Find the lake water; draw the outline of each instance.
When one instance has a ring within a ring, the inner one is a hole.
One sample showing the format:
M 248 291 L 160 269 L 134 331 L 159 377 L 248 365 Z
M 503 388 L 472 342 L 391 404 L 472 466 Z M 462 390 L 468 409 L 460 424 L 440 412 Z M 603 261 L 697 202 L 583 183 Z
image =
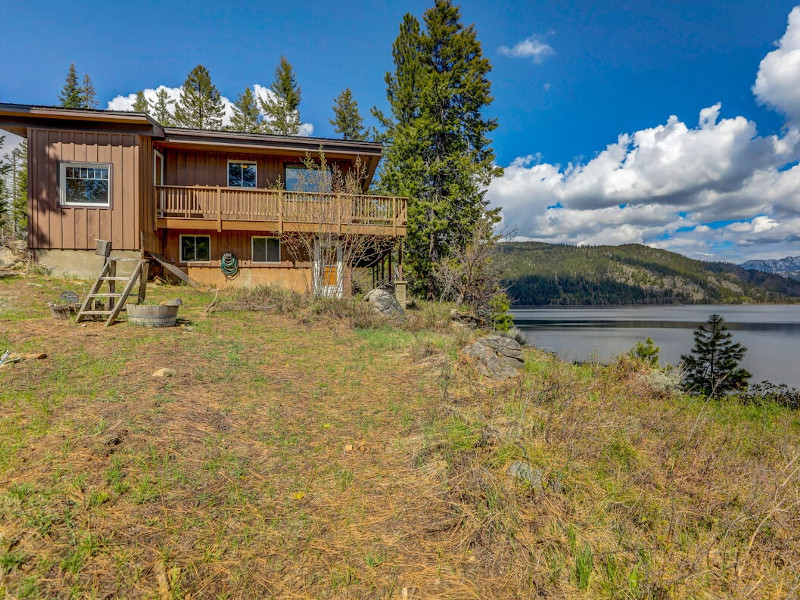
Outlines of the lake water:
M 629 351 L 638 341 L 643 341 L 649 336 L 660 349 L 661 365 L 680 363 L 680 354 L 688 354 L 693 346 L 693 330 L 713 313 L 722 315 L 733 335 L 733 340 L 749 348 L 742 363 L 753 375 L 753 382 L 764 380 L 800 388 L 800 305 L 685 305 L 687 306 L 557 307 L 514 308 L 512 312 L 516 326 L 522 330 L 531 345 L 556 353 L 565 360 L 582 361 L 596 358 L 604 362 Z

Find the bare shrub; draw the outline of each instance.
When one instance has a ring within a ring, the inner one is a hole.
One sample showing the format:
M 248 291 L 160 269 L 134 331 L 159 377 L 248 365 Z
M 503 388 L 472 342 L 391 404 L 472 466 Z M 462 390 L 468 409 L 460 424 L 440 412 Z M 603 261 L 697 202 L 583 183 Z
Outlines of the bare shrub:
M 303 212 L 305 222 L 312 224 L 308 233 L 285 233 L 281 235 L 281 246 L 297 259 L 311 264 L 310 278 L 306 274 L 306 289 L 316 296 L 348 296 L 353 286 L 352 275 L 356 267 L 369 267 L 399 245 L 398 238 L 374 233 L 374 227 L 391 224 L 396 215 L 392 211 L 393 203 L 391 199 L 369 195 L 363 190 L 368 179 L 367 165 L 358 157 L 347 170 L 328 160 L 321 149 L 316 156 L 308 154 L 302 162 L 306 170 L 299 175 L 298 191 L 284 191 L 284 206 Z M 368 219 L 361 220 L 363 215 L 369 215 Z

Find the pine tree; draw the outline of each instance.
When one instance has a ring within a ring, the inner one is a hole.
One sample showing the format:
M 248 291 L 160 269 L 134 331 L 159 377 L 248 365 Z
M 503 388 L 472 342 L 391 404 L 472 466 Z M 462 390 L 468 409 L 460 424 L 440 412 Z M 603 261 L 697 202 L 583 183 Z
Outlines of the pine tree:
M 156 92 L 155 100 L 150 104 L 150 114 L 163 126 L 167 127 L 175 125 L 173 116 L 170 112 L 170 108 L 175 102 L 169 95 L 165 87 L 161 86 Z
M 740 344 L 732 341 L 732 335 L 724 323 L 724 319 L 720 315 L 712 314 L 706 322 L 698 327 L 694 333 L 694 346 L 690 354 L 681 356 L 686 372 L 683 384 L 688 390 L 701 393 L 710 397 L 715 397 L 729 390 L 740 390 L 745 388 L 752 374 L 738 366 L 747 349 Z
M 61 106 L 65 108 L 89 108 L 86 104 L 84 88 L 80 85 L 76 68 L 74 63 L 71 63 L 67 74 L 65 83 L 58 97 Z
M 346 140 L 357 140 L 359 141 L 367 139 L 368 132 L 363 125 L 363 119 L 358 109 L 357 103 L 353 98 L 350 88 L 346 88 L 337 97 L 333 106 L 334 118 L 329 121 L 334 127 L 335 132 L 339 134 Z
M 11 170 L 11 164 L 0 155 L 0 240 L 4 239 L 10 229 L 11 217 L 11 199 L 12 195 L 9 188 L 8 180 Z M 0 136 L 0 150 L 2 150 L 5 140 L 5 136 Z
M 215 130 L 221 129 L 224 115 L 224 109 L 220 93 L 211 81 L 210 74 L 204 66 L 198 65 L 189 74 L 183 85 L 179 100 L 176 105 L 174 118 L 178 125 L 185 127 L 198 129 Z
M 98 104 L 96 100 L 96 94 L 95 89 L 88 74 L 84 74 L 82 89 L 84 107 L 93 109 L 97 108 Z
M 424 32 L 414 16 L 406 13 L 400 27 L 400 32 L 393 46 L 394 72 L 386 75 L 387 93 L 392 115 L 387 117 L 377 110 L 372 111 L 385 128 L 384 139 L 388 144 L 379 186 L 385 193 L 409 196 L 407 245 L 412 269 L 429 299 L 437 293 L 437 286 L 433 265 L 450 255 L 453 249 L 464 248 L 483 219 L 497 220 L 497 211 L 490 211 L 484 195 L 490 181 L 502 172 L 494 163 L 494 155 L 488 135 L 497 125 L 495 120 L 486 118 L 482 113 L 492 100 L 488 75 L 492 67 L 483 54 L 474 26 L 464 27 L 460 22 L 460 11 L 450 0 L 436 0 L 435 6 L 426 11 Z
M 259 111 L 255 96 L 250 87 L 247 87 L 244 92 L 240 94 L 233 106 L 234 111 L 229 129 L 233 131 L 251 133 L 258 132 L 261 127 Z
M 660 348 L 655 345 L 651 337 L 647 337 L 645 342 L 637 341 L 636 345 L 629 351 L 629 356 L 644 363 L 653 368 L 658 368 L 659 364 L 659 360 Z
M 19 236 L 28 228 L 28 216 L 27 212 L 28 204 L 28 149 L 27 140 L 23 139 L 20 145 L 11 152 L 10 156 L 8 156 L 11 167 L 11 213 L 16 235 Z
M 132 105 L 132 109 L 134 112 L 147 114 L 150 110 L 150 105 L 144 94 L 145 93 L 141 90 L 136 93 L 135 99 Z
M 301 89 L 298 85 L 291 65 L 285 57 L 281 57 L 280 62 L 276 69 L 274 79 L 271 85 L 272 96 L 265 101 L 260 99 L 262 110 L 265 116 L 263 128 L 266 133 L 281 135 L 298 135 L 300 127 L 299 105 L 301 98 Z

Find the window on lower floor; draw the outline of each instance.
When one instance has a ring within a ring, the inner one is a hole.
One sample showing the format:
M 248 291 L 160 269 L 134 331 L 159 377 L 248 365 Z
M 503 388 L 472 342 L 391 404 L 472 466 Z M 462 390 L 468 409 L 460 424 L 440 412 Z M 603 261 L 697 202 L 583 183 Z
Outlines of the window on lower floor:
M 255 188 L 257 180 L 257 163 L 248 161 L 228 161 L 228 187 L 235 187 Z
M 280 262 L 280 243 L 279 238 L 271 237 L 252 236 L 252 261 L 259 263 L 275 263 Z
M 180 235 L 180 262 L 206 262 L 210 260 L 210 236 Z
M 111 163 L 60 163 L 60 203 L 64 206 L 110 207 L 111 194 L 110 190 L 111 172 Z

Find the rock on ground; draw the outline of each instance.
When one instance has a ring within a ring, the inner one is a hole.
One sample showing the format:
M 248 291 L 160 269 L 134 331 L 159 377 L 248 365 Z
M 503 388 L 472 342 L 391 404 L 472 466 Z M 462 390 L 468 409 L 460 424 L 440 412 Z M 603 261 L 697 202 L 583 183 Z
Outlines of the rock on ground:
M 376 288 L 371 291 L 364 297 L 365 301 L 369 303 L 372 308 L 378 312 L 387 316 L 400 315 L 404 314 L 404 310 L 396 299 L 393 294 L 382 289 Z
M 479 372 L 485 376 L 493 379 L 504 380 L 519 374 L 520 370 L 524 368 L 524 359 L 521 347 L 515 340 L 499 335 L 494 334 L 480 338 L 462 350 L 463 355 L 474 362 Z
M 175 375 L 176 373 L 175 369 L 167 368 L 160 368 L 155 371 L 152 375 L 152 377 L 158 378 L 171 377 Z

